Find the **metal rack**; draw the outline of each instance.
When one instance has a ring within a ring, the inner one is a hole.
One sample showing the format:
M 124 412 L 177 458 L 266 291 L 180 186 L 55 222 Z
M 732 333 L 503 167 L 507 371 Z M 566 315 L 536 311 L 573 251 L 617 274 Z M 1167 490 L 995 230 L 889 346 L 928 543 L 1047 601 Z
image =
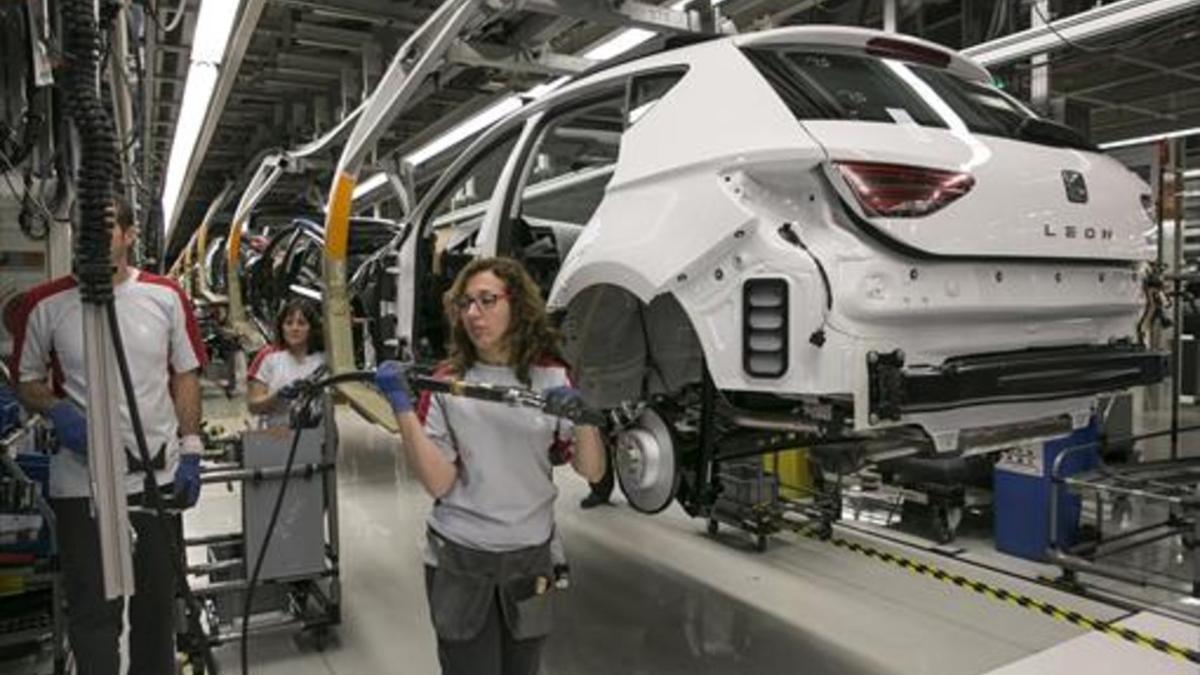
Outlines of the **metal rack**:
M 0 648 L 18 645 L 50 641 L 55 675 L 63 675 L 67 670 L 67 657 L 68 653 L 66 636 L 65 591 L 58 563 L 55 515 L 38 483 L 30 478 L 13 456 L 17 449 L 34 437 L 40 425 L 40 417 L 33 417 L 0 439 L 0 473 L 5 473 L 19 483 L 30 487 L 34 494 L 35 507 L 48 531 L 50 546 L 48 555 L 35 561 L 31 572 L 23 577 L 24 593 L 35 593 L 49 589 L 49 606 L 43 611 L 20 617 L 0 619 Z
M 766 471 L 760 458 L 756 457 L 751 460 L 720 463 L 716 479 L 720 490 L 708 513 L 708 532 L 714 536 L 722 523 L 742 530 L 754 537 L 755 549 L 760 552 L 766 552 L 770 535 L 779 532 L 782 515 L 782 507 L 779 496 L 779 482 L 776 474 Z
M 298 629 L 310 637 L 317 649 L 323 649 L 341 617 L 340 556 L 336 467 L 337 436 L 332 405 L 326 400 L 322 425 L 302 430 L 282 513 L 267 553 L 255 593 L 247 635 Z M 205 608 L 211 647 L 241 639 L 243 608 L 253 566 L 263 546 L 268 517 L 285 474 L 285 460 L 292 443 L 295 429 L 266 429 L 243 432 L 239 443 L 227 444 L 223 462 L 206 466 L 202 474 L 202 483 L 241 483 L 242 531 L 184 538 L 187 549 L 203 549 L 205 562 L 188 565 L 187 574 L 206 578 L 209 583 L 193 587 Z
M 1163 571 L 1133 569 L 1127 564 L 1118 565 L 1110 561 L 1115 557 L 1164 540 L 1178 537 L 1187 557 L 1191 595 L 1200 599 L 1200 458 L 1173 459 L 1120 466 L 1101 465 L 1093 470 L 1071 476 L 1061 476 L 1061 465 L 1070 455 L 1091 450 L 1095 446 L 1088 445 L 1067 449 L 1058 456 L 1052 470 L 1050 560 L 1063 569 L 1064 581 L 1075 583 L 1077 574 L 1081 572 L 1104 576 L 1140 586 L 1179 591 L 1178 584 L 1172 584 Z M 1060 543 L 1057 509 L 1061 490 L 1068 490 L 1094 502 L 1096 536 L 1066 549 Z M 1116 520 L 1135 503 L 1154 513 L 1153 517 L 1131 529 L 1111 534 L 1106 533 L 1107 521 Z M 1142 435 L 1136 441 L 1168 435 L 1177 438 L 1180 431 L 1196 431 L 1192 428 Z

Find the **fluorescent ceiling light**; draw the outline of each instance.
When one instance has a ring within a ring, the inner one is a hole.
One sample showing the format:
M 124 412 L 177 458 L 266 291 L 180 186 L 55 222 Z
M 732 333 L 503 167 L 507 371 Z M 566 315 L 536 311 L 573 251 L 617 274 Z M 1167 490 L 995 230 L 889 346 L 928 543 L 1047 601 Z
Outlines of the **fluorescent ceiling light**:
M 531 100 L 539 98 L 558 88 L 570 80 L 567 75 L 547 83 L 540 84 L 521 94 L 505 97 L 489 108 L 462 123 L 405 157 L 405 161 L 415 166 L 426 161 L 474 134 L 480 132 L 509 114 L 522 107 L 522 100 Z
M 569 81 L 570 77 L 565 76 L 535 87 L 522 94 L 504 98 L 488 109 L 465 121 L 429 143 L 406 156 L 404 160 L 414 166 L 422 163 L 493 124 L 522 106 L 521 98 L 535 99 L 545 95 Z M 582 54 L 583 58 L 598 61 L 608 60 L 627 52 L 657 35 L 652 31 L 634 28 L 623 30 Z M 679 0 L 669 8 L 680 12 L 691 0 Z
M 1057 19 L 1051 22 L 964 49 L 962 53 L 986 67 L 1024 58 L 1040 53 L 1093 39 L 1109 33 L 1160 20 L 1195 9 L 1195 0 L 1120 0 L 1105 4 L 1093 3 L 1094 8 Z
M 645 42 L 657 34 L 651 30 L 633 28 L 621 31 L 609 39 L 590 49 L 583 54 L 584 58 L 602 61 L 610 59 L 625 53 Z M 692 0 L 680 0 L 671 5 L 670 9 L 674 11 L 684 11 L 685 6 Z M 723 0 L 712 1 L 713 6 L 720 4 Z
M 1150 143 L 1162 140 L 1190 136 L 1200 134 L 1200 127 L 1194 127 L 1173 131 L 1126 139 L 1104 143 L 1097 145 L 1100 149 L 1105 150 Z
M 498 121 L 507 115 L 523 107 L 518 96 L 508 96 L 483 111 L 460 124 L 441 136 L 407 156 L 406 160 L 414 165 L 418 165 L 474 134 L 479 132 Z
M 189 69 L 179 115 L 177 119 L 162 194 L 162 206 L 165 226 L 174 219 L 185 173 L 195 148 L 219 72 L 212 64 L 193 64 Z
M 161 198 L 164 234 L 168 234 L 178 215 L 177 211 L 187 169 L 191 162 L 203 123 L 208 113 L 218 76 L 241 0 L 202 0 L 194 33 L 187 79 L 172 142 Z
M 656 33 L 643 29 L 626 29 L 600 44 L 584 53 L 584 58 L 602 61 L 609 60 L 634 48 L 652 38 Z
M 544 83 L 536 86 L 522 94 L 522 97 L 528 99 L 537 99 L 547 94 L 561 86 L 570 80 L 570 76 L 562 76 L 548 83 Z
M 1200 178 L 1200 169 L 1194 169 L 1188 170 L 1183 172 L 1183 178 Z
M 219 64 L 223 61 L 226 49 L 237 13 L 239 0 L 203 0 L 199 12 L 192 40 L 192 46 L 190 58 L 192 62 L 207 62 Z
M 352 200 L 356 200 L 387 183 L 388 178 L 386 172 L 377 172 L 355 187 L 352 193 Z

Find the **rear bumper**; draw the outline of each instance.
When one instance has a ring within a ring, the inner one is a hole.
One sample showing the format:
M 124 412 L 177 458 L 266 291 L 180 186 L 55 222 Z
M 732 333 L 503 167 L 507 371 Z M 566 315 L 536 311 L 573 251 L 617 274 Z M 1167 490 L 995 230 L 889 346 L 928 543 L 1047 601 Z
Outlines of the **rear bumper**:
M 903 415 L 996 403 L 1048 400 L 1091 395 L 1161 382 L 1168 374 L 1168 354 L 1126 344 L 1046 349 L 954 357 L 937 366 L 905 367 L 903 354 L 899 351 L 886 354 L 874 352 L 868 355 L 869 399 L 872 422 L 900 419 Z

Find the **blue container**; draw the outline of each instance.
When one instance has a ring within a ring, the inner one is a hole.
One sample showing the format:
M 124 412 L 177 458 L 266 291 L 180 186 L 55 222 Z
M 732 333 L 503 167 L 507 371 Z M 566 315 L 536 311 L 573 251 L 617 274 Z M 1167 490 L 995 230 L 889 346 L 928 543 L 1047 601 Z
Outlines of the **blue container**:
M 49 495 L 50 456 L 41 454 L 21 454 L 16 457 L 16 462 L 29 479 L 38 484 L 42 495 Z M 35 540 L 12 545 L 0 546 L 0 551 L 19 553 L 33 553 L 40 558 L 50 556 L 51 546 L 49 528 L 44 524 Z
M 1052 473 L 1055 461 L 1064 450 L 1091 444 L 1089 449 L 1073 452 L 1064 459 L 1059 471 L 1062 478 L 1095 468 L 1098 462 L 1098 423 L 1093 419 L 1092 423 L 1066 437 L 1035 446 L 1006 451 L 996 466 L 993 476 L 994 539 L 996 548 L 1002 552 L 1035 561 L 1045 561 L 1051 535 Z M 1057 514 L 1059 547 L 1066 548 L 1074 544 L 1078 538 L 1081 498 L 1060 488 Z
M 5 386 L 0 385 L 0 436 L 6 435 L 20 425 L 22 417 L 21 412 L 21 408 L 17 400 L 14 391 Z

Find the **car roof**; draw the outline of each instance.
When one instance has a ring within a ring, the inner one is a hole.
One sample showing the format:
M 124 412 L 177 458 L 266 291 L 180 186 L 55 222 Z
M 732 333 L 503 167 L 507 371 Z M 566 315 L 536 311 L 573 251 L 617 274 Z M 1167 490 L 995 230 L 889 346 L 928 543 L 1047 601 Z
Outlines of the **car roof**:
M 950 60 L 944 69 L 958 76 L 971 81 L 990 82 L 991 77 L 987 70 L 971 59 L 949 48 L 911 36 L 877 30 L 844 26 L 801 26 L 775 29 L 721 37 L 675 40 L 665 39 L 657 49 L 649 46 L 637 49 L 633 54 L 617 58 L 581 74 L 557 89 L 529 102 L 493 124 L 462 151 L 431 189 L 422 196 L 413 212 L 415 216 L 425 212 L 446 180 L 456 173 L 460 162 L 494 142 L 502 135 L 514 131 L 514 126 L 539 111 L 550 109 L 586 90 L 598 89 L 632 74 L 660 67 L 687 67 L 691 55 L 705 50 L 751 47 L 799 46 L 808 45 L 866 49 L 870 40 L 884 38 L 922 49 L 935 51 Z M 682 41 L 685 46 L 671 48 Z
M 824 25 L 812 26 L 790 27 L 736 35 L 729 38 L 737 47 L 760 47 L 794 45 L 812 45 L 865 48 L 869 41 L 885 38 L 926 50 L 932 50 L 950 58 L 946 69 L 962 78 L 973 81 L 991 82 L 991 77 L 987 70 L 965 55 L 933 42 L 906 35 L 856 27 Z

